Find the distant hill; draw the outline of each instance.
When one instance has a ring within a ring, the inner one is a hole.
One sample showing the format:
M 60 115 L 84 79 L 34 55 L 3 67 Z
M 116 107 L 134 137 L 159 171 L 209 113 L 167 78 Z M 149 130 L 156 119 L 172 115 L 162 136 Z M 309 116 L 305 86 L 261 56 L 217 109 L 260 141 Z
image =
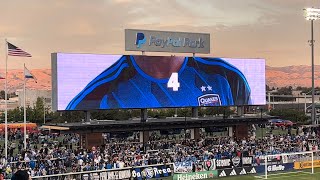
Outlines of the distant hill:
M 301 65 L 300 66 L 296 66 L 276 67 L 266 66 L 266 80 L 267 84 L 271 87 L 278 87 L 291 86 L 295 87 L 298 86 L 311 87 L 311 66 Z M 37 83 L 30 78 L 27 82 L 27 89 L 51 90 L 51 69 L 34 69 L 30 71 L 37 79 Z M 8 70 L 8 88 L 12 93 L 17 89 L 23 89 L 23 70 L 19 70 Z M 315 86 L 320 86 L 320 65 L 315 65 Z M 0 89 L 4 91 L 5 80 L 0 80 Z M 1 75 L 4 76 L 4 74 Z
M 30 71 L 36 78 L 37 79 L 37 83 L 32 79 L 28 79 L 26 85 L 28 89 L 50 90 L 51 90 L 51 69 L 34 69 Z M 8 91 L 13 92 L 17 89 L 23 89 L 23 79 L 24 73 L 23 75 L 23 70 L 13 69 L 15 70 L 9 70 L 8 73 Z M 1 80 L 0 81 L 0 89 L 3 90 L 5 89 L 5 80 L 3 79 Z M 3 72 L 1 75 L 3 78 L 5 75 Z
M 312 78 L 311 70 L 311 66 L 301 65 L 299 66 L 295 66 L 277 67 L 273 67 L 267 66 L 266 69 L 266 80 L 267 84 L 271 87 L 278 87 L 291 86 L 295 87 L 298 86 L 311 87 L 312 85 L 311 76 Z M 316 64 L 315 69 L 315 87 L 320 86 L 320 66 Z

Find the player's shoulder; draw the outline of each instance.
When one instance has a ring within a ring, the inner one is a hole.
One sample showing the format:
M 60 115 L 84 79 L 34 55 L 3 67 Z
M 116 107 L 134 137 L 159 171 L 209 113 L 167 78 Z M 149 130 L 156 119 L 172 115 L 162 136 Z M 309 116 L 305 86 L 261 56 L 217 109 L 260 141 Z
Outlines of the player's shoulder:
M 233 67 L 233 65 L 232 65 L 226 61 L 222 58 L 216 57 L 194 57 L 193 59 L 196 61 L 201 62 L 207 64 L 218 65 L 222 65 L 229 66 Z
M 117 72 L 120 72 L 124 69 L 130 66 L 130 56 L 127 55 L 123 55 L 118 61 L 106 69 L 97 76 L 96 77 L 93 81 L 93 82 L 98 81 L 102 79 L 105 79 L 113 76 L 120 73 Z
M 242 72 L 235 66 L 228 62 L 224 59 L 223 58 L 201 57 L 195 57 L 194 60 L 198 62 L 196 63 L 201 63 L 214 67 L 219 67 L 220 71 L 221 69 L 223 73 L 223 77 L 225 75 L 224 73 L 227 72 L 228 72 L 228 76 L 237 77 L 239 77 L 245 81 L 246 81 L 246 77 L 244 76 L 243 72 Z
M 202 57 L 195 57 L 193 58 L 192 59 L 197 62 L 195 63 L 200 63 L 208 65 L 213 67 L 217 66 L 223 68 L 223 69 L 235 72 L 238 74 L 242 74 L 242 72 L 235 66 L 231 64 L 222 58 Z

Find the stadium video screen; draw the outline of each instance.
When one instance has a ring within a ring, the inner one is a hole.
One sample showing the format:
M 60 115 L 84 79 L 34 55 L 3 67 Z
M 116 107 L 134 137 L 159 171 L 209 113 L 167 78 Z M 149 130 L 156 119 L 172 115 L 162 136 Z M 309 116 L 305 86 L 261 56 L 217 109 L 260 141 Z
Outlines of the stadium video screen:
M 54 110 L 84 110 L 107 109 L 136 108 L 155 108 L 178 107 L 215 106 L 258 105 L 263 105 L 266 103 L 265 80 L 265 59 L 243 59 L 221 58 L 195 57 L 163 56 L 121 55 L 74 54 L 60 53 L 53 53 L 52 58 L 53 106 Z

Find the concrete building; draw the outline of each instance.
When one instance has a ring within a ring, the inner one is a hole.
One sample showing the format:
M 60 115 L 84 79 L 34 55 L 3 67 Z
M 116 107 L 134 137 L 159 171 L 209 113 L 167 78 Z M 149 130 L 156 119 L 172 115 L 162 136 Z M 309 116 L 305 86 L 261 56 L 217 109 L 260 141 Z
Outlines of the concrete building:
M 45 106 L 46 108 L 51 109 L 51 105 L 52 97 L 51 99 L 52 93 L 52 91 L 50 90 L 33 90 L 27 89 L 26 92 L 26 105 L 31 107 L 31 108 L 35 106 L 36 102 L 38 97 L 43 98 L 44 98 Z M 24 96 L 23 89 L 20 89 L 16 91 L 16 95 L 18 95 L 18 106 L 23 106 Z
M 12 110 L 18 107 L 19 107 L 19 103 L 17 102 L 19 102 L 19 98 L 17 97 L 13 97 L 15 98 L 10 98 L 7 102 L 7 104 L 8 110 Z M 5 101 L 6 100 L 2 99 L 0 101 L 0 111 L 3 112 L 5 111 Z

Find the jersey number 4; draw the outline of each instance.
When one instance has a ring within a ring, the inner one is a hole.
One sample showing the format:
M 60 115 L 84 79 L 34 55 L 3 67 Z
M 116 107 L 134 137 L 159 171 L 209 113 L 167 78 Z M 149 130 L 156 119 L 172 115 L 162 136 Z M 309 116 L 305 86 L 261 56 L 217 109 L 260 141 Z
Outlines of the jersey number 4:
M 168 89 L 169 88 L 173 88 L 173 91 L 178 91 L 178 89 L 180 86 L 180 84 L 178 80 L 178 73 L 174 72 L 175 73 L 172 73 L 167 84 Z

